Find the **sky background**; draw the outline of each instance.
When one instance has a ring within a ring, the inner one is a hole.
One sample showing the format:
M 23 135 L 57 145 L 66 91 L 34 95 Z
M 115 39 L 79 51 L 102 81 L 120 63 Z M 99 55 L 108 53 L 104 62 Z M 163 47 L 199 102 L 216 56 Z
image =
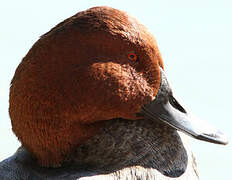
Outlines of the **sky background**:
M 12 132 L 8 111 L 8 103 L 9 85 L 17 66 L 33 44 L 38 40 L 40 36 L 48 31 L 61 21 L 75 14 L 79 11 L 95 6 L 106 5 L 126 11 L 148 27 L 155 36 L 160 48 L 165 64 L 165 68 L 169 80 L 178 97 L 180 97 L 184 103 L 197 116 L 205 119 L 225 133 L 231 141 L 232 134 L 232 118 L 231 120 L 232 87 L 232 1 L 228 0 L 197 0 L 193 1 L 185 0 L 148 0 L 144 1 L 118 0 L 79 1 L 75 0 L 71 1 L 47 1 L 43 0 L 37 1 L 26 0 L 16 1 L 9 0 L 7 1 L 2 1 L 0 7 L 0 161 L 13 154 L 20 145 L 17 139 Z M 201 179 L 219 180 L 226 180 L 231 179 L 232 163 L 232 145 L 223 146 L 203 142 L 190 138 L 192 148 L 197 160 Z

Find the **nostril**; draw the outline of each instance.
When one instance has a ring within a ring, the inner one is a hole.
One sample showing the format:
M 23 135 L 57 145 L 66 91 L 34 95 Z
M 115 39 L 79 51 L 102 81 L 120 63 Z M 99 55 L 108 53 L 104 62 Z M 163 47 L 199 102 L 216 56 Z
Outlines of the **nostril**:
M 184 113 L 188 113 L 186 111 L 178 102 L 171 94 L 169 97 L 169 101 L 172 106 L 176 109 Z

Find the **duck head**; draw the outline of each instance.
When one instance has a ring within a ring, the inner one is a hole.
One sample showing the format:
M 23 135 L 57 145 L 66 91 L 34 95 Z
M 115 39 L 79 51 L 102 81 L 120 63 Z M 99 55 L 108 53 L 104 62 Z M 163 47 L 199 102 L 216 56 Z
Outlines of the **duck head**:
M 116 118 L 122 118 L 131 121 L 139 119 L 148 119 L 152 121 L 161 121 L 196 138 L 219 144 L 227 144 L 226 140 L 221 133 L 211 128 L 208 132 L 201 129 L 201 124 L 193 124 L 191 117 L 185 109 L 175 100 L 165 74 L 162 59 L 154 37 L 148 30 L 135 19 L 129 16 L 124 12 L 108 7 L 96 7 L 78 13 L 59 24 L 44 35 L 35 43 L 18 67 L 12 80 L 10 91 L 10 106 L 9 110 L 12 123 L 13 131 L 22 143 L 34 156 L 41 166 L 56 166 L 62 163 L 66 156 L 73 151 L 80 145 L 98 133 L 108 120 Z

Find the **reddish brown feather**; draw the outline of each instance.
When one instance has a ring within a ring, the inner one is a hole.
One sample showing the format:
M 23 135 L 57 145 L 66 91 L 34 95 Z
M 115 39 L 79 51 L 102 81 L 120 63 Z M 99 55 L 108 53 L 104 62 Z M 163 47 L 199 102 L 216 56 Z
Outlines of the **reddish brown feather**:
M 58 166 L 64 161 L 65 157 L 75 149 L 80 144 L 95 135 L 104 125 L 104 120 L 120 117 L 131 120 L 136 119 L 136 113 L 139 112 L 142 105 L 151 101 L 157 93 L 160 83 L 160 77 L 159 66 L 163 67 L 163 62 L 154 38 L 145 27 L 124 12 L 108 7 L 96 7 L 78 13 L 59 24 L 50 31 L 41 37 L 33 46 L 18 67 L 12 80 L 12 85 L 10 91 L 10 115 L 12 122 L 13 130 L 22 143 L 35 157 L 42 166 Z M 127 54 L 133 50 L 140 59 L 139 63 L 128 60 Z

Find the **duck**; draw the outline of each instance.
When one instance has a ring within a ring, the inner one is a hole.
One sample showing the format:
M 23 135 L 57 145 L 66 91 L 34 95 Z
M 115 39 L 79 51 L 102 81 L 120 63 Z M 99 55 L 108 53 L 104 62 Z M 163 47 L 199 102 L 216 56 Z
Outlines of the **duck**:
M 204 126 L 183 107 L 176 99 L 167 78 L 164 68 L 164 63 L 155 38 L 146 27 L 124 11 L 104 6 L 99 6 L 82 11 L 65 20 L 40 37 L 22 60 L 15 72 L 10 89 L 9 111 L 13 131 L 22 145 L 15 154 L 0 163 L 0 175 L 1 179 L 136 179 L 199 179 L 195 158 L 191 151 L 186 134 L 194 138 L 208 142 L 219 144 L 228 144 L 227 138 L 223 133 L 211 126 Z

